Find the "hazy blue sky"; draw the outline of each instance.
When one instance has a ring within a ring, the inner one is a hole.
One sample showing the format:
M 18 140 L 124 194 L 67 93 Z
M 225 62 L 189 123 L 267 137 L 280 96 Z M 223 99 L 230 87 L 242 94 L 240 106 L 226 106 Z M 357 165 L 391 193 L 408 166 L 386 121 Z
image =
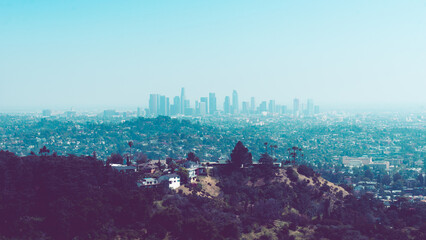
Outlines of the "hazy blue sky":
M 256 101 L 274 99 L 279 103 L 290 105 L 294 96 L 302 99 L 313 98 L 319 105 L 426 105 L 426 1 L 282 1 L 141 1 L 88 1 L 0 0 L 0 111 L 36 108 L 76 107 L 147 106 L 149 93 L 160 93 L 172 97 L 179 94 L 181 86 L 186 88 L 187 97 L 194 100 L 211 92 L 216 92 L 220 108 L 225 95 L 231 95 L 233 88 L 237 90 L 241 100 L 249 100 L 249 96 L 256 96 Z

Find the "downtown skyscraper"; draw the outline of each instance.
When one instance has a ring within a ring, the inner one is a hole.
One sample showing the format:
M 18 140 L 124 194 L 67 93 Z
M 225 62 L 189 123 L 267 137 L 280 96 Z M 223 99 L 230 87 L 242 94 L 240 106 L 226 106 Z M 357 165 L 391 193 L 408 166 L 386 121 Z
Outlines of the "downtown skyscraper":
M 185 90 L 183 87 L 181 90 L 181 95 L 180 99 L 181 103 L 180 108 L 181 106 L 180 113 L 180 114 L 184 115 L 185 113 L 185 106 L 186 108 L 185 103 Z
M 215 114 L 217 110 L 216 99 L 215 93 L 209 93 L 209 114 L 213 115 Z
M 238 94 L 236 90 L 233 90 L 232 99 L 232 114 L 237 114 L 239 113 L 239 109 Z
M 293 101 L 293 115 L 294 117 L 298 117 L 300 114 L 300 103 L 298 98 L 295 98 Z

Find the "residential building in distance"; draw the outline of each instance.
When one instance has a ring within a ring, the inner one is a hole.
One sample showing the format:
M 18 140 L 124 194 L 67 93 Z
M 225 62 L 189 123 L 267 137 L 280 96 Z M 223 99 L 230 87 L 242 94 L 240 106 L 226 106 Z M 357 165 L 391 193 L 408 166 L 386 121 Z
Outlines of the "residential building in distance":
M 372 163 L 372 157 L 353 157 L 343 156 L 342 158 L 342 162 L 345 166 L 350 167 L 359 167 L 364 165 L 368 165 Z
M 43 117 L 47 117 L 51 116 L 52 112 L 50 109 L 44 109 L 42 112 Z

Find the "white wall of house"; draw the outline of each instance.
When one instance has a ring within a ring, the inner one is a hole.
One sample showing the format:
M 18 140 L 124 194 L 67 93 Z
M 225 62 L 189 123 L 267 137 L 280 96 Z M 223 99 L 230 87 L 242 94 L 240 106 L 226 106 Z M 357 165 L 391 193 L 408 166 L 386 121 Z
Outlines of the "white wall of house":
M 169 178 L 169 188 L 171 189 L 175 189 L 179 187 L 180 187 L 180 179 L 179 177 L 175 177 L 173 178 Z

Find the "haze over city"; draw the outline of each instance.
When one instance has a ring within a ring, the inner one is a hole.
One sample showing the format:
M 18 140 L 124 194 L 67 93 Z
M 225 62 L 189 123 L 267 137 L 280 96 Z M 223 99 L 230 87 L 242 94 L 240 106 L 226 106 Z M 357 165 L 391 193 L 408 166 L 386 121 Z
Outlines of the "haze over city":
M 0 8 L 0 112 L 38 111 L 42 109 L 91 109 L 148 107 L 149 94 L 156 93 L 172 97 L 180 94 L 180 88 L 185 87 L 188 99 L 196 100 L 215 92 L 220 107 L 226 96 L 230 96 L 234 89 L 238 91 L 241 101 L 249 101 L 253 95 L 258 102 L 274 99 L 279 104 L 291 106 L 294 98 L 315 99 L 315 103 L 327 109 L 362 108 L 403 108 L 424 109 L 426 101 L 426 70 L 424 66 L 426 59 L 426 24 L 425 5 L 424 1 L 330 1 L 326 3 L 315 1 L 236 1 L 230 2 L 158 1 L 76 1 L 68 2 L 46 1 L 1 1 Z

